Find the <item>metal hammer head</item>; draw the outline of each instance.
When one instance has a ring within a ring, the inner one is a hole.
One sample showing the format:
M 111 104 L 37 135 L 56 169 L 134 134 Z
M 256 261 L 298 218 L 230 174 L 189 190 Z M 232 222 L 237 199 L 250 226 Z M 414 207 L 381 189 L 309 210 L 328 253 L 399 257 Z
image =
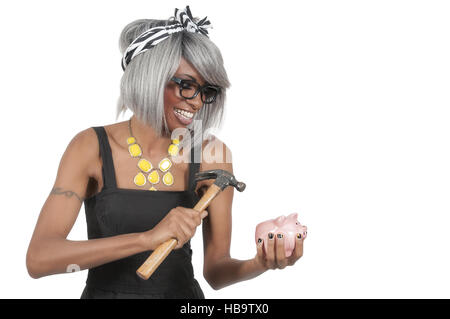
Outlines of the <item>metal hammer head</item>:
M 214 184 L 218 186 L 223 190 L 228 186 L 233 186 L 240 192 L 244 191 L 245 187 L 246 187 L 245 183 L 237 181 L 233 174 L 227 171 L 220 169 L 214 169 L 216 170 L 211 170 L 199 172 L 195 174 L 195 182 L 208 179 L 215 179 Z

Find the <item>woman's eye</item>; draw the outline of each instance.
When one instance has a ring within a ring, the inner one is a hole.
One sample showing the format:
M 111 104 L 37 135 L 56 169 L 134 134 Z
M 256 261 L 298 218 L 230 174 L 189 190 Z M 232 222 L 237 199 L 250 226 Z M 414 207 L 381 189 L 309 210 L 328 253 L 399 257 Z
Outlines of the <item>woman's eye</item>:
M 182 82 L 181 84 L 181 88 L 184 89 L 191 90 L 195 89 L 195 84 L 188 82 Z

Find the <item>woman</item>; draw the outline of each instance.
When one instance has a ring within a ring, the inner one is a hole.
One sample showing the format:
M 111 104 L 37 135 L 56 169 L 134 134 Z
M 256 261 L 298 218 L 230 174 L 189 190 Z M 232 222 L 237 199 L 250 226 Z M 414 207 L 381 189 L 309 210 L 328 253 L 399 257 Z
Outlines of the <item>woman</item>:
M 202 140 L 202 134 L 196 134 L 200 126 L 204 131 L 219 123 L 222 117 L 226 90 L 229 86 L 220 51 L 208 38 L 209 21 L 194 19 L 187 6 L 184 10 L 175 9 L 175 16 L 168 20 L 137 20 L 126 26 L 120 36 L 123 74 L 117 116 L 128 108 L 134 113 L 130 120 L 102 127 L 89 128 L 77 134 L 69 144 L 61 160 L 54 186 L 41 211 L 27 254 L 27 267 L 31 277 L 36 278 L 75 269 L 89 269 L 87 283 L 81 298 L 204 298 L 203 292 L 194 277 L 191 260 L 190 241 L 199 225 L 203 224 L 204 256 L 204 277 L 214 290 L 257 276 L 269 269 L 282 268 L 295 263 L 303 254 L 303 238 L 297 240 L 294 252 L 289 258 L 285 258 L 283 238 L 271 235 L 265 253 L 261 239 L 257 245 L 257 255 L 252 259 L 243 261 L 230 258 L 232 187 L 228 187 L 215 198 L 206 211 L 199 213 L 191 209 L 213 180 L 206 180 L 195 183 L 192 176 L 200 170 L 222 169 L 232 172 L 231 160 L 216 160 L 219 154 L 230 155 L 230 150 L 217 138 Z M 147 282 L 134 273 L 156 247 L 170 238 L 177 238 L 178 244 Z M 83 241 L 66 240 L 84 200 L 89 240 Z M 203 158 L 200 162 L 195 160 L 200 152 Z M 189 134 L 178 134 L 184 130 L 188 129 Z M 209 152 L 215 157 L 215 161 L 210 160 Z

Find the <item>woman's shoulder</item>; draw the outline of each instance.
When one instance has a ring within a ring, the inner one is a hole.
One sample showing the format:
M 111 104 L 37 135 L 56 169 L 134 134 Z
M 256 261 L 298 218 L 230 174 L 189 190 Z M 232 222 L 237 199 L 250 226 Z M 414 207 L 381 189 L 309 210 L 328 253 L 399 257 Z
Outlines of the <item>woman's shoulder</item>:
M 90 150 L 92 151 L 96 149 L 98 152 L 99 148 L 99 142 L 97 133 L 95 132 L 94 125 L 81 131 L 76 134 L 70 143 L 77 143 L 79 146 L 87 151 Z M 114 143 L 117 135 L 122 128 L 124 122 L 118 122 L 120 123 L 115 123 L 102 126 L 105 130 L 109 141 Z
M 94 146 L 96 142 L 98 146 L 98 141 L 97 136 L 93 128 L 87 128 L 83 130 L 75 134 L 75 135 L 69 143 L 68 149 L 73 151 L 79 154 L 89 155 L 94 153 Z
M 100 163 L 99 160 L 101 159 L 100 152 L 100 148 L 98 136 L 93 127 L 89 127 L 84 129 L 76 134 L 75 135 L 70 142 L 66 150 L 73 154 L 73 156 L 77 157 L 80 163 L 84 163 L 88 169 L 89 173 L 89 176 L 97 175 L 98 167 Z M 103 126 L 110 141 L 114 141 L 114 137 L 120 123 L 116 123 L 112 124 Z
M 230 148 L 220 139 L 216 135 L 211 135 L 202 142 L 202 164 L 205 163 L 231 163 L 232 161 Z
M 221 169 L 226 170 L 232 172 L 232 156 L 230 148 L 221 140 L 215 136 L 211 136 L 208 140 L 203 141 L 202 146 L 202 154 L 200 167 L 200 171 L 203 171 L 217 169 Z
M 225 170 L 233 173 L 232 164 L 231 151 L 227 145 L 221 140 L 217 136 L 212 135 L 207 139 L 202 142 L 202 153 L 201 162 L 200 166 L 199 171 L 206 171 L 210 170 L 219 169 Z M 198 182 L 196 188 L 198 194 L 202 194 L 215 180 L 209 179 L 207 180 L 203 180 Z

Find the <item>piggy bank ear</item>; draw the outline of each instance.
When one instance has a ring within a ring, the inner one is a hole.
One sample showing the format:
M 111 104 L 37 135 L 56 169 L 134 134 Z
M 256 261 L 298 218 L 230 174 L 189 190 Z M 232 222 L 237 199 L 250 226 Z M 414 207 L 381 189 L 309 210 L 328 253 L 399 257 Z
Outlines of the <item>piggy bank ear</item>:
M 288 214 L 287 218 L 289 222 L 300 224 L 298 221 L 297 223 L 298 213 L 293 213 L 289 215 Z
M 283 225 L 286 219 L 286 217 L 284 216 L 279 216 L 279 217 L 275 219 L 275 223 L 278 227 L 279 226 Z

